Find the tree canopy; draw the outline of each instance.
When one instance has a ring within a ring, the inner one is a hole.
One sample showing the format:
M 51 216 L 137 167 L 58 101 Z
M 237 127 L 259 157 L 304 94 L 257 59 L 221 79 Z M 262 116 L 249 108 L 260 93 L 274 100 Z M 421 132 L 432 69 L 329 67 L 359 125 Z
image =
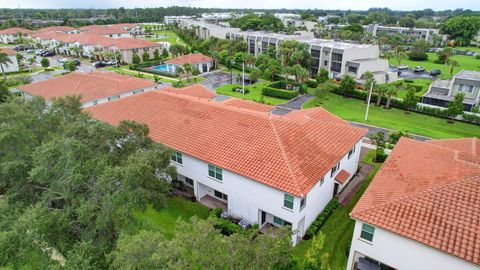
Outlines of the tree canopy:
M 470 43 L 480 30 L 480 16 L 457 16 L 451 18 L 445 22 L 444 29 L 446 33 L 451 35 L 451 36 L 458 44 L 463 45 L 469 45 Z

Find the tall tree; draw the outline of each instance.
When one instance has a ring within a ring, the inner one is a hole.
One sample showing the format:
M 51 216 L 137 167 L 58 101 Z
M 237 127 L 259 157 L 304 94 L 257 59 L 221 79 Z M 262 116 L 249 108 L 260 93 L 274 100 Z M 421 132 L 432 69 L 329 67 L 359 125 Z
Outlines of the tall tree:
M 390 109 L 391 107 L 391 103 L 392 97 L 396 96 L 398 92 L 398 88 L 394 85 L 392 84 L 388 84 L 387 86 L 386 84 L 385 95 L 387 96 L 387 100 L 385 105 L 385 109 Z
M 9 64 L 12 64 L 12 60 L 10 59 L 6 53 L 0 52 L 0 66 L 3 76 L 4 80 L 6 80 L 7 79 L 6 74 L 4 67 L 8 67 Z
M 459 66 L 459 65 L 458 61 L 457 61 L 453 59 L 452 58 L 449 62 L 450 70 L 450 75 L 453 76 L 453 74 L 455 67 Z
M 448 117 L 453 121 L 454 120 L 456 116 L 463 114 L 464 107 L 463 103 L 464 97 L 465 95 L 462 93 L 458 93 L 454 96 L 454 100 L 448 103 L 447 112 Z
M 355 85 L 356 83 L 352 76 L 346 75 L 341 81 L 338 89 L 340 90 L 342 94 L 345 98 L 348 97 L 349 94 L 355 90 Z
M 444 31 L 452 37 L 459 46 L 468 46 L 480 30 L 480 16 L 456 16 L 447 20 L 444 25 Z
M 408 85 L 406 90 L 407 92 L 404 99 L 403 98 L 403 103 L 407 109 L 408 112 L 413 109 L 417 107 L 416 106 L 418 102 L 418 97 L 416 96 L 416 92 L 414 87 L 410 85 Z

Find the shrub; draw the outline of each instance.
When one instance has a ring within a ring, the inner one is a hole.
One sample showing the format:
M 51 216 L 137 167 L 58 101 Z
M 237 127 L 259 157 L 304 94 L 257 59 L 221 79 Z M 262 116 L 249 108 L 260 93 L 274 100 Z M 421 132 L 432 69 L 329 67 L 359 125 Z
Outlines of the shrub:
M 474 57 L 477 59 L 480 59 L 480 54 L 478 54 Z
M 332 199 L 326 206 L 324 209 L 307 230 L 304 237 L 305 239 L 309 239 L 316 235 L 317 233 L 334 211 L 338 206 L 338 202 L 334 199 Z
M 423 87 L 422 85 L 414 84 L 408 84 L 411 86 L 415 88 L 415 92 L 419 92 L 422 91 Z
M 209 215 L 215 217 L 220 218 L 221 214 L 224 210 L 221 208 L 216 208 L 212 209 Z
M 234 223 L 229 220 L 220 218 L 217 218 L 216 221 L 215 225 L 214 223 L 214 228 L 220 230 L 220 232 L 224 235 L 230 236 L 231 235 L 235 233 L 242 233 L 243 231 L 243 229 L 238 225 Z
M 282 99 L 292 99 L 298 96 L 298 91 L 292 90 L 286 90 L 269 87 L 263 87 L 262 90 L 262 94 L 266 96 L 275 97 Z
M 386 159 L 388 156 L 389 155 L 385 154 L 384 148 L 380 147 L 377 147 L 376 151 L 375 162 L 379 163 L 383 163 Z
M 404 82 L 407 83 L 413 83 L 414 81 L 410 79 L 405 79 Z
M 305 83 L 308 87 L 315 88 L 319 85 L 318 84 L 317 81 L 313 80 L 307 80 Z
M 233 85 L 235 86 L 232 86 L 232 91 L 235 92 L 242 93 L 242 89 L 241 86 L 237 85 Z M 246 87 L 244 90 L 244 94 L 248 94 L 249 92 L 249 91 Z

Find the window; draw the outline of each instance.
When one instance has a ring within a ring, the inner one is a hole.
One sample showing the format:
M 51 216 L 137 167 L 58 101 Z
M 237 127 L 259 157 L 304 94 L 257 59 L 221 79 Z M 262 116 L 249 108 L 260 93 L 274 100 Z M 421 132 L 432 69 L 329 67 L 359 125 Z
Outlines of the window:
M 322 184 L 323 186 L 324 181 L 324 177 L 322 177 L 319 182 L 321 187 Z
M 215 191 L 214 193 L 215 197 L 216 197 L 223 200 L 227 201 L 228 200 L 228 196 L 225 194 L 216 190 Z
M 116 100 L 120 98 L 120 95 L 116 95 L 116 96 L 109 97 L 108 100 L 108 101 L 112 101 Z
M 306 203 L 306 197 L 302 197 L 304 198 L 301 198 L 300 205 L 300 210 L 301 210 L 305 207 Z
M 324 66 L 328 66 L 328 61 L 326 59 L 324 62 Z
M 355 152 L 355 145 L 348 153 L 348 160 Z
M 340 162 L 336 164 L 331 170 L 331 177 L 333 177 L 335 173 L 336 171 L 337 173 L 337 169 L 338 170 L 340 166 Z
M 338 62 L 332 62 L 331 65 L 330 70 L 334 72 L 340 72 L 341 70 L 342 64 Z
M 143 48 L 144 53 L 145 52 L 148 52 L 149 50 L 149 48 Z
M 292 195 L 288 194 L 284 194 L 284 207 L 285 207 L 289 209 L 293 209 L 294 201 L 294 197 Z
M 341 62 L 342 62 L 343 56 L 342 54 L 334 53 L 332 53 L 332 61 Z
M 209 176 L 220 181 L 224 180 L 223 179 L 222 174 L 222 169 L 213 165 L 208 164 L 208 172 Z
M 138 49 L 132 49 L 133 54 L 134 53 L 138 53 Z
M 145 91 L 142 89 L 138 90 L 134 90 L 133 92 L 133 95 L 140 93 L 143 93 Z
M 469 94 L 473 93 L 473 87 L 474 89 L 473 85 L 469 85 L 459 84 L 458 89 L 459 92 L 469 93 Z
M 348 68 L 348 72 L 350 72 L 356 74 L 357 74 L 358 68 L 356 67 L 349 66 Z
M 274 223 L 275 223 L 281 226 L 289 226 L 292 224 L 278 217 L 274 216 L 273 219 Z
M 362 226 L 362 230 L 361 233 L 360 238 L 367 241 L 372 242 L 374 234 L 375 228 L 372 226 L 364 223 Z
M 171 156 L 171 160 L 175 162 L 175 163 L 182 164 L 183 164 L 182 155 L 182 153 L 177 152 L 173 152 Z
M 193 186 L 194 184 L 194 183 L 193 179 L 186 177 L 185 176 L 185 181 L 188 185 Z
M 95 99 L 93 102 L 93 105 L 97 105 L 98 103 L 97 99 L 96 101 Z

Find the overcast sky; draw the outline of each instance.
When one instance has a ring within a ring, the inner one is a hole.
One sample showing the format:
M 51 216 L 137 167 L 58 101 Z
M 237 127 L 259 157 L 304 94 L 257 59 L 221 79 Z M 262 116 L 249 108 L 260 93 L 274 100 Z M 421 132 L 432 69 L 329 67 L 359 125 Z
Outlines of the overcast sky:
M 436 10 L 455 9 L 459 8 L 476 10 L 480 10 L 480 0 L 327 0 L 255 0 L 95 0 L 0 0 L 0 7 L 5 8 L 18 8 L 18 4 L 22 8 L 89 8 L 94 5 L 97 8 L 117 8 L 122 6 L 126 8 L 141 7 L 165 7 L 174 5 L 183 6 L 200 7 L 223 8 L 297 8 L 306 9 L 310 8 L 325 9 L 342 9 L 365 10 L 371 7 L 388 7 L 395 10 L 415 10 L 429 8 Z

